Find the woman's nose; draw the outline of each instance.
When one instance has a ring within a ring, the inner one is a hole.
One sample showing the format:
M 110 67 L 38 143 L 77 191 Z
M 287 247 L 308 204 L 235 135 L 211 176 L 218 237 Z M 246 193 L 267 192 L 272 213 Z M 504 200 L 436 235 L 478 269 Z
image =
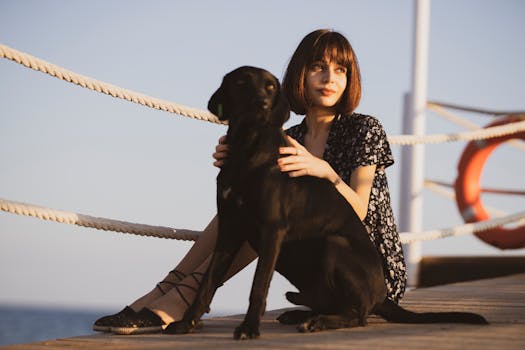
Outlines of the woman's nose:
M 334 73 L 335 73 L 333 69 L 329 68 L 324 71 L 323 80 L 328 83 L 333 81 Z

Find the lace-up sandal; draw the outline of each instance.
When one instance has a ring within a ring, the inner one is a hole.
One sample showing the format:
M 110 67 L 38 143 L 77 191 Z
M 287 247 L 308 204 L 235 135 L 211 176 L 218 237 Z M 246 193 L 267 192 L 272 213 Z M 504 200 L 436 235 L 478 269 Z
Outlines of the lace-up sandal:
M 120 319 L 119 325 L 111 327 L 111 332 L 122 335 L 140 334 L 157 333 L 162 332 L 163 328 L 165 325 L 164 321 L 156 314 L 148 308 L 143 308 L 138 312 L 134 314 L 129 317 Z
M 127 319 L 133 316 L 137 313 L 131 307 L 127 306 L 122 310 L 115 314 L 102 317 L 95 321 L 92 327 L 94 331 L 101 332 L 111 332 L 113 327 L 120 325 L 124 319 Z M 169 274 L 173 274 L 179 281 L 186 277 L 187 275 L 175 269 L 171 271 L 170 270 Z M 166 293 L 160 285 L 163 283 L 173 285 L 174 282 L 162 281 L 157 284 L 157 288 L 164 294 Z
M 190 289 L 197 293 L 197 288 L 194 287 L 186 284 L 180 283 L 175 287 L 181 298 L 187 306 L 187 307 L 191 306 L 187 299 L 183 295 L 178 287 L 185 287 Z M 163 332 L 165 334 L 177 334 L 176 325 L 177 321 L 171 323 L 166 327 L 165 328 Z M 200 285 L 201 281 L 195 276 L 200 276 L 201 278 L 205 275 L 204 274 L 199 272 L 194 272 L 189 275 L 190 276 L 196 281 L 197 285 Z M 200 319 L 195 326 L 196 329 L 199 329 L 203 327 L 203 323 Z
M 123 319 L 131 316 L 137 314 L 134 310 L 127 305 L 123 310 L 115 314 L 102 317 L 95 321 L 92 327 L 94 331 L 101 332 L 110 332 L 112 326 L 118 323 Z
M 127 318 L 121 318 L 118 324 L 111 327 L 111 332 L 123 335 L 139 334 L 160 333 L 167 326 L 161 318 L 151 310 L 147 308 L 143 308 L 141 311 Z M 181 300 L 189 307 L 190 303 L 181 291 L 181 288 L 184 287 L 196 292 L 197 288 L 184 283 L 176 283 L 164 281 L 164 283 L 168 283 L 173 287 L 169 289 L 175 289 L 179 295 Z M 201 281 L 195 276 L 203 275 L 203 274 L 196 272 L 189 274 L 199 285 Z M 163 294 L 167 293 L 160 285 L 162 282 L 156 286 Z

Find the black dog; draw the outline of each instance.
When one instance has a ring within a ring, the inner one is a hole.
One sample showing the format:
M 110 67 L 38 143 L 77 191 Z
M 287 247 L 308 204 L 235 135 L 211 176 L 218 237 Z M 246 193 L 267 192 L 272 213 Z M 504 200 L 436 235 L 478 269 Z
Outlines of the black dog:
M 277 167 L 278 147 L 288 145 L 282 126 L 289 116 L 289 107 L 281 92 L 278 80 L 267 71 L 252 67 L 241 67 L 226 75 L 221 86 L 210 99 L 208 106 L 210 111 L 229 123 L 226 141 L 229 145 L 228 156 L 217 178 L 217 200 L 219 220 L 218 238 L 212 260 L 194 302 L 185 313 L 183 320 L 169 325 L 165 333 L 186 333 L 195 329 L 201 316 L 208 308 L 216 289 L 221 283 L 241 245 L 248 240 L 259 256 L 249 301 L 250 305 L 244 320 L 234 333 L 235 340 L 259 337 L 259 325 L 265 306 L 268 288 L 275 269 L 297 287 L 300 293 L 287 293 L 287 298 L 294 303 L 308 306 L 312 311 L 289 311 L 278 317 L 282 323 L 299 324 L 302 332 L 365 325 L 369 313 L 375 313 L 393 322 L 450 322 L 487 323 L 483 317 L 469 313 L 413 313 L 402 308 L 387 299 L 381 259 L 364 226 L 352 208 L 328 180 L 306 176 L 292 179 Z

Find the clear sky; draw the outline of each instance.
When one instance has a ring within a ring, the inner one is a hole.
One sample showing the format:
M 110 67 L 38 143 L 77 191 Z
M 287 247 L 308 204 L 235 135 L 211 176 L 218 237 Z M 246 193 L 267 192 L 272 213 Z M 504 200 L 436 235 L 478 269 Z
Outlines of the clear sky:
M 225 73 L 241 65 L 261 66 L 281 77 L 289 58 L 302 37 L 316 28 L 331 28 L 346 34 L 357 52 L 363 75 L 363 99 L 357 111 L 379 117 L 389 135 L 401 134 L 402 96 L 411 86 L 413 7 L 412 0 L 330 1 L 269 0 L 261 1 L 132 1 L 0 0 L 0 42 L 74 71 L 133 90 L 197 108 L 204 108 Z M 147 224 L 201 230 L 215 213 L 215 169 L 210 154 L 226 127 L 154 110 L 71 85 L 4 59 L 0 61 L 0 197 L 85 214 Z M 186 252 L 191 243 L 133 236 L 77 227 L 0 212 L 0 303 L 33 304 L 121 308 L 154 286 Z M 494 110 L 525 110 L 525 39 L 525 0 L 434 0 L 431 5 L 428 99 Z M 524 153 L 509 147 L 499 147 L 489 160 L 482 179 L 483 186 L 523 189 Z M 457 164 L 465 142 L 426 146 L 425 177 L 453 183 Z M 424 255 L 477 255 L 522 254 L 523 250 L 503 253 L 470 236 L 424 243 Z M 245 311 L 253 270 L 253 264 L 220 289 L 212 306 L 214 310 Z M 424 229 L 448 227 L 463 223 L 453 202 L 426 190 L 424 196 Z M 388 170 L 394 210 L 398 214 L 401 146 L 392 146 L 397 163 Z M 484 195 L 484 202 L 511 213 L 524 209 L 525 199 Z M 283 294 L 291 288 L 281 276 L 274 277 L 267 308 L 286 307 Z M 464 130 L 428 112 L 426 133 L 460 132 Z M 481 126 L 491 119 L 482 115 L 460 114 Z M 294 116 L 288 124 L 300 122 L 300 117 Z

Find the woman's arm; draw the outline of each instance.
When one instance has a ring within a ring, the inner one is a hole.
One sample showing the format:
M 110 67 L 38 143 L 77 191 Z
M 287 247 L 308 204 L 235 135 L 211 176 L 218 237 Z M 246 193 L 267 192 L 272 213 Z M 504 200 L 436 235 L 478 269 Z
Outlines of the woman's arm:
M 289 137 L 292 147 L 280 147 L 280 154 L 289 156 L 280 158 L 278 163 L 282 172 L 287 172 L 292 177 L 298 177 L 307 175 L 327 179 L 333 183 L 336 188 L 343 196 L 353 208 L 361 220 L 364 220 L 367 214 L 370 196 L 373 180 L 375 175 L 376 165 L 371 165 L 358 167 L 352 174 L 350 180 L 350 184 L 346 184 L 326 161 L 314 156 L 303 146 L 291 137 Z

